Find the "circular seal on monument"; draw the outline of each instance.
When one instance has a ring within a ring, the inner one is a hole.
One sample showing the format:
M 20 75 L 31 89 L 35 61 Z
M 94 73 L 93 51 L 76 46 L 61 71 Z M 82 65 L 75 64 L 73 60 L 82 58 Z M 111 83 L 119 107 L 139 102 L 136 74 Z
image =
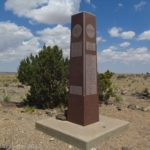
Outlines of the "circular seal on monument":
M 92 24 L 88 24 L 86 27 L 86 32 L 89 38 L 94 38 L 95 34 L 95 29 Z
M 73 27 L 72 32 L 73 37 L 77 38 L 81 35 L 82 31 L 82 29 L 81 25 L 77 24 Z

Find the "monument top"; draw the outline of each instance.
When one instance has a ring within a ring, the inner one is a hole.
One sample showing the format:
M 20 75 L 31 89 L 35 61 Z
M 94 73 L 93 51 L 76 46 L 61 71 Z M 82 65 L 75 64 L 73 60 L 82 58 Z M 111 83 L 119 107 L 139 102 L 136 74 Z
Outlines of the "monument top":
M 79 12 L 72 15 L 73 16 L 80 14 L 88 14 L 94 16 L 96 15 L 90 12 L 84 11 L 81 12 Z

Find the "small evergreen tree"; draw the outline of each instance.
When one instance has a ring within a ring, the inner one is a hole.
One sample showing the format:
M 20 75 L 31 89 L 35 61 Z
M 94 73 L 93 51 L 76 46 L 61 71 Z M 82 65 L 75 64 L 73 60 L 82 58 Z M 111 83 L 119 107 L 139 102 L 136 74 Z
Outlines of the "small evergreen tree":
M 68 83 L 68 72 L 69 60 L 64 58 L 63 57 L 62 50 L 60 49 L 56 46 L 52 47 L 47 46 L 49 47 L 44 46 L 42 50 L 35 56 L 31 55 L 28 57 L 22 60 L 18 69 L 18 77 L 19 81 L 23 84 L 29 85 L 30 87 L 29 94 L 28 92 L 26 103 L 27 101 L 28 105 L 33 105 L 38 107 L 39 108 L 52 108 L 62 104 L 66 104 L 67 102 L 68 93 L 67 89 Z
M 111 79 L 113 75 L 113 73 L 108 70 L 104 73 L 99 73 L 98 76 L 98 84 L 99 98 L 100 102 L 105 102 L 103 103 L 107 104 L 109 99 L 111 96 L 115 96 L 114 93 L 112 85 Z

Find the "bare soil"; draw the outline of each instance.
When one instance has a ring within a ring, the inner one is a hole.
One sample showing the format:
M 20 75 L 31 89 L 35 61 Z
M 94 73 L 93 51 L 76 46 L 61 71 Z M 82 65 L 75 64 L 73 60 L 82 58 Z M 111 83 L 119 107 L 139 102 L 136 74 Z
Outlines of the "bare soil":
M 61 111 L 61 109 L 50 110 L 42 110 L 31 108 L 18 107 L 12 103 L 8 105 L 3 102 L 5 97 L 8 96 L 10 102 L 18 102 L 22 101 L 25 97 L 28 91 L 29 87 L 19 87 L 20 83 L 16 80 L 16 75 L 6 75 L 0 75 L 0 101 L 3 103 L 0 103 L 0 150 L 3 146 L 3 148 L 15 150 L 70 150 L 78 150 L 78 149 L 59 140 L 45 134 L 35 129 L 35 121 L 42 119 L 49 118 L 49 114 L 55 115 Z M 130 104 L 135 104 L 141 107 L 146 107 L 150 106 L 150 99 L 142 99 L 132 94 L 138 92 L 142 92 L 146 88 L 150 88 L 150 77 L 146 77 L 146 79 L 144 75 L 125 75 L 125 77 L 119 78 L 117 74 L 113 78 L 113 82 L 116 87 L 120 90 L 126 90 L 125 94 L 118 93 L 124 98 L 122 102 L 111 105 L 100 105 L 100 114 L 131 122 L 129 128 L 124 132 L 114 137 L 113 137 L 102 143 L 98 147 L 94 147 L 98 150 L 150 150 L 150 112 L 143 111 L 139 110 L 133 110 L 126 107 Z M 118 105 L 122 109 L 120 110 L 116 109 Z

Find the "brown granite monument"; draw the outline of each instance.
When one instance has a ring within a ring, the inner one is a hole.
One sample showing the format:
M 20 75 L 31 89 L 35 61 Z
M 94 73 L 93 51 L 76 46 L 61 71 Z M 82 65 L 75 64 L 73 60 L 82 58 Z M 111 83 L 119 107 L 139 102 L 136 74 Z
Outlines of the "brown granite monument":
M 107 141 L 109 137 L 115 136 L 119 133 L 125 130 L 128 126 L 129 122 L 124 121 L 104 116 L 101 115 L 99 122 L 98 100 L 97 87 L 97 68 L 96 45 L 96 32 L 95 23 L 96 21 L 94 16 L 88 13 L 83 12 L 72 16 L 71 37 L 70 74 L 70 96 L 68 104 L 68 109 L 63 116 L 67 116 L 68 121 L 62 121 L 52 117 L 36 122 L 36 128 L 51 136 L 73 145 L 83 150 L 90 150 L 104 141 Z
M 85 12 L 81 12 L 83 13 L 76 14 L 72 16 L 71 33 L 71 41 L 70 62 L 70 93 L 68 105 L 68 110 L 67 117 L 68 121 L 84 126 L 99 121 L 99 110 L 98 103 L 97 82 L 97 63 L 96 42 L 96 17 L 91 14 Z

